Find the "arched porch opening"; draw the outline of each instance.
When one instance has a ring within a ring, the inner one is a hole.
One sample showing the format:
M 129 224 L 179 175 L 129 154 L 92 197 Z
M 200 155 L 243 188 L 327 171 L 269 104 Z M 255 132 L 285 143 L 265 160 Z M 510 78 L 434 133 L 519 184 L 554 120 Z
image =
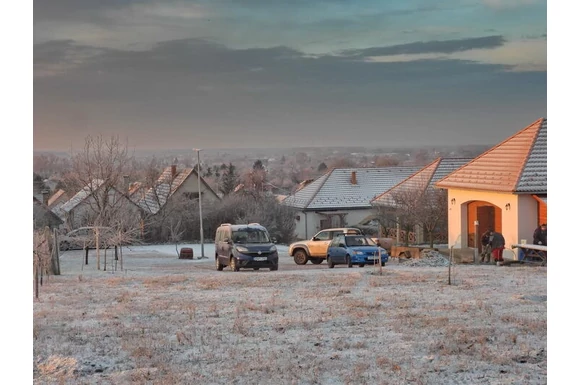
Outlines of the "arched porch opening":
M 479 241 L 482 233 L 491 228 L 493 231 L 502 232 L 502 210 L 498 207 L 489 202 L 483 201 L 472 201 L 467 204 L 467 219 L 468 247 L 477 248 L 481 253 L 481 245 Z M 476 227 L 476 220 L 478 224 Z

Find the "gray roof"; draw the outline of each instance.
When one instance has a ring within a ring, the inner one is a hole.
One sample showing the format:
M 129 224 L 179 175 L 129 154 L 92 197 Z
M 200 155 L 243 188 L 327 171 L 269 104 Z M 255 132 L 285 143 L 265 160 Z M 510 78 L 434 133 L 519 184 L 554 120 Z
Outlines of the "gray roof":
M 441 158 L 441 159 L 430 182 L 430 187 L 432 187 L 435 183 L 448 175 L 473 159 L 474 158 Z
M 345 168 L 333 169 L 307 186 L 286 198 L 283 202 L 286 205 L 306 210 L 328 210 L 362 208 L 372 208 L 370 201 L 376 196 L 391 188 L 420 169 L 420 166 L 397 166 L 395 167 L 367 168 Z M 356 176 L 356 184 L 350 183 L 353 171 Z
M 99 179 L 95 179 L 78 192 L 70 199 L 61 205 L 53 208 L 53 211 L 62 218 L 64 214 L 69 212 L 88 197 L 95 191 L 99 189 L 105 181 Z
M 543 119 L 534 142 L 515 189 L 515 193 L 547 193 L 547 119 Z
M 375 198 L 372 203 L 387 206 L 395 206 L 395 201 L 392 194 L 396 191 L 422 190 L 434 188 L 434 184 L 451 173 L 472 160 L 472 158 L 439 158 L 434 161 L 415 173 Z

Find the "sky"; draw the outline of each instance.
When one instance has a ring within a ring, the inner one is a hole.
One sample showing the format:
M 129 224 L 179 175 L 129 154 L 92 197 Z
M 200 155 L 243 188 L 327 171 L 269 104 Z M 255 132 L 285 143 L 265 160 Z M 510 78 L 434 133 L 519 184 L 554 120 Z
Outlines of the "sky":
M 119 135 L 135 149 L 239 148 L 321 146 L 387 146 L 495 144 L 547 114 L 547 3 L 541 0 L 297 0 L 293 1 L 271 0 L 33 0 L 33 150 L 65 150 L 81 148 L 87 135 Z

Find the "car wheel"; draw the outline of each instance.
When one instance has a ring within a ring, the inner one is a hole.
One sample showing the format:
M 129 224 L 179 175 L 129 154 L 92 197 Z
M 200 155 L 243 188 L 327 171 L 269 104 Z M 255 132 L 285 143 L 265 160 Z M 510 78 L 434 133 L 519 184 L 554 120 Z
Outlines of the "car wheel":
M 62 251 L 66 251 L 70 250 L 70 245 L 68 241 L 64 241 L 61 243 L 61 247 L 60 247 Z
M 312 258 L 311 260 L 312 264 L 313 264 L 317 265 L 322 263 L 323 259 L 321 258 Z
M 385 266 L 385 262 L 381 262 L 381 267 L 384 267 Z
M 216 270 L 219 271 L 223 271 L 224 266 L 220 263 L 218 258 L 216 256 L 215 262 L 216 266 Z
M 278 265 L 277 265 L 270 267 L 270 271 L 277 271 L 278 269 Z
M 300 265 L 304 265 L 308 262 L 308 258 L 306 254 L 303 250 L 299 250 L 294 253 L 294 260 L 296 264 Z
M 253 270 L 256 271 L 260 269 L 258 267 L 254 267 Z
M 329 268 L 334 268 L 335 265 L 334 264 L 330 257 L 328 258 L 327 259 L 327 264 Z
M 359 264 L 359 267 L 362 268 L 366 265 L 364 264 Z
M 346 260 L 347 264 L 349 268 L 352 268 L 353 266 L 351 259 L 349 255 L 347 255 Z
M 240 270 L 239 266 L 238 266 L 235 258 L 231 257 L 230 259 L 230 263 L 229 265 L 232 271 L 236 271 L 236 272 Z

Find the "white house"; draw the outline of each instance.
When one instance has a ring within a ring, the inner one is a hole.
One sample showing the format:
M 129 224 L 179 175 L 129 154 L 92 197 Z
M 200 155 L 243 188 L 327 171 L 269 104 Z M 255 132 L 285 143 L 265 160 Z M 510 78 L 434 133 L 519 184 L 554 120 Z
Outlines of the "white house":
M 396 166 L 394 167 L 368 168 L 338 168 L 330 170 L 322 176 L 286 198 L 282 203 L 297 209 L 296 219 L 296 234 L 301 239 L 309 238 L 321 229 L 335 227 L 355 226 L 374 213 L 371 201 L 378 195 L 389 189 L 422 168 L 417 166 Z

